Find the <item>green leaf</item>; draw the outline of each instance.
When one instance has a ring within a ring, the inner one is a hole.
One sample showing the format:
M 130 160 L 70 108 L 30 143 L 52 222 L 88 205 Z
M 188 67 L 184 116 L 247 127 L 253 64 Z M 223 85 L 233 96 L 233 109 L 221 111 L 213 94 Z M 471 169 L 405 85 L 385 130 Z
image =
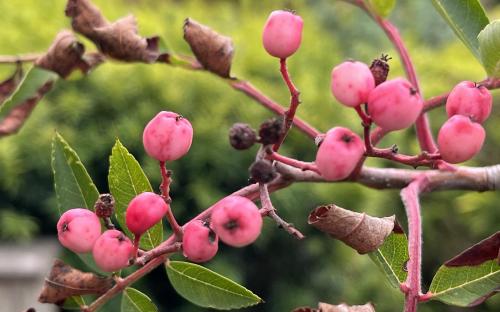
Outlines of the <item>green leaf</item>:
M 489 22 L 488 18 L 481 4 L 478 0 L 432 0 L 435 8 L 441 15 L 453 30 L 455 33 L 469 49 L 476 58 L 481 62 L 481 58 L 479 50 L 479 43 L 477 37 L 480 32 Z
M 151 192 L 153 191 L 149 181 L 139 164 L 132 154 L 131 155 L 118 139 L 113 147 L 110 159 L 110 165 L 108 177 L 109 188 L 115 199 L 115 212 L 116 218 L 121 227 L 130 235 L 125 222 L 125 217 L 126 209 L 130 201 L 137 195 L 144 192 Z M 161 243 L 163 239 L 163 232 L 162 223 L 160 222 L 142 235 L 140 243 L 141 248 L 149 250 L 155 247 Z
M 481 58 L 483 65 L 487 72 L 489 77 L 500 77 L 500 20 L 496 20 L 489 24 L 480 32 L 478 36 L 480 52 Z
M 241 308 L 255 305 L 262 302 L 262 299 L 242 286 L 216 273 L 201 266 L 191 263 L 176 261 L 170 261 L 166 266 L 167 274 L 172 285 L 179 294 L 186 299 L 195 304 L 204 307 L 225 310 Z
M 497 292 L 500 287 L 500 266 L 498 257 L 500 248 L 500 232 L 497 233 L 466 250 L 440 267 L 433 279 L 429 290 L 432 294 L 431 299 L 441 301 L 448 304 L 464 307 L 473 306 L 479 304 Z
M 6 117 L 13 109 L 22 104 L 28 99 L 36 95 L 41 88 L 48 83 L 53 83 L 58 79 L 58 75 L 56 73 L 37 67 L 33 67 L 28 70 L 26 74 L 10 97 L 0 106 L 0 120 Z
M 57 131 L 53 138 L 52 145 L 52 168 L 54 176 L 54 183 L 58 207 L 61 214 L 66 211 L 73 208 L 86 208 L 92 210 L 95 203 L 99 196 L 99 193 L 91 178 L 77 154 Z M 78 254 L 85 264 L 89 266 L 92 270 L 101 274 L 107 274 L 97 268 L 94 262 L 91 254 Z
M 408 249 L 408 241 L 406 236 L 398 224 L 396 224 L 393 231 L 386 239 L 383 244 L 375 251 L 369 254 L 370 257 L 377 265 L 386 276 L 393 287 L 399 289 L 399 285 L 405 281 L 408 273 L 405 270 L 405 265 L 409 258 Z
M 388 17 L 394 8 L 396 3 L 396 0 L 368 0 L 370 7 L 379 15 L 385 18 Z
M 158 310 L 155 304 L 151 300 L 150 298 L 141 292 L 133 288 L 129 287 L 123 291 L 121 306 L 121 312 L 157 312 Z
M 82 306 L 84 306 L 87 304 L 82 296 L 73 296 L 68 298 L 64 301 L 63 309 L 68 310 L 80 310 Z

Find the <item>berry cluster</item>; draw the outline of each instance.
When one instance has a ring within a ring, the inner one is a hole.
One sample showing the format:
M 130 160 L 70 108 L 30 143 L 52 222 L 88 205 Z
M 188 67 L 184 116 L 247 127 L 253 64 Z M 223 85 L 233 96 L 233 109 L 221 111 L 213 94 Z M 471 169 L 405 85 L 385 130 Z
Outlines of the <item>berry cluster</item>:
M 92 253 L 97 266 L 104 271 L 114 272 L 132 264 L 137 256 L 140 238 L 144 233 L 160 222 L 165 215 L 171 214 L 170 199 L 164 188 L 164 180 L 161 187 L 162 195 L 146 192 L 137 195 L 129 202 L 125 215 L 126 227 L 134 236 L 133 242 L 122 232 L 116 229 L 109 219 L 112 215 L 114 200 L 110 194 L 103 194 L 95 205 L 95 212 L 81 208 L 73 208 L 62 214 L 57 225 L 59 239 L 62 245 L 77 253 Z M 262 218 L 258 208 L 251 200 L 238 196 L 229 196 L 217 203 L 214 207 L 211 217 L 207 220 L 192 220 L 181 231 L 182 246 L 185 257 L 195 262 L 209 261 L 217 253 L 219 236 L 228 245 L 239 247 L 247 245 L 256 240 L 260 233 L 262 225 Z M 189 121 L 178 114 L 171 112 L 159 112 L 146 126 L 143 133 L 143 142 L 146 153 L 160 162 L 160 166 L 164 166 L 165 162 L 178 159 L 187 153 L 192 143 L 193 129 Z M 108 229 L 102 233 L 99 217 L 103 218 Z

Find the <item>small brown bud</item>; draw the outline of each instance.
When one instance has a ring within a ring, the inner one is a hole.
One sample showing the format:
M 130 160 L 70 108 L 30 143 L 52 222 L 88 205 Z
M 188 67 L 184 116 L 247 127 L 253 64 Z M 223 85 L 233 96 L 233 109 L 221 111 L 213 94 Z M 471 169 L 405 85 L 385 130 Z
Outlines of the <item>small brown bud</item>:
M 388 61 L 392 58 L 388 56 L 389 55 L 382 54 L 380 58 L 374 59 L 370 67 L 370 69 L 374 77 L 376 86 L 386 81 L 390 68 Z
M 230 128 L 229 135 L 229 140 L 232 147 L 238 150 L 244 150 L 249 148 L 253 146 L 257 139 L 255 131 L 247 124 L 241 123 L 236 123 Z
M 108 193 L 104 193 L 106 194 L 100 194 L 100 195 L 94 206 L 95 212 L 98 217 L 103 218 L 107 218 L 111 217 L 114 211 L 115 200 L 114 199 L 112 195 Z
M 274 144 L 278 142 L 283 134 L 283 118 L 271 118 L 262 123 L 259 130 L 260 142 L 265 145 Z
M 263 183 L 268 183 L 275 179 L 277 175 L 276 171 L 274 167 L 269 161 L 265 160 L 257 160 L 250 166 L 249 171 L 252 180 L 256 182 Z

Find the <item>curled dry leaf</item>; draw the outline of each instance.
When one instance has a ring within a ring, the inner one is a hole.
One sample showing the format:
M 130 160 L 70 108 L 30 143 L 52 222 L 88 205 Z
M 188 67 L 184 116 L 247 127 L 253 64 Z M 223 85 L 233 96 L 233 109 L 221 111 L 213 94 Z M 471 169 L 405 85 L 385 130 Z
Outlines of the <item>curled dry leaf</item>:
M 297 308 L 291 312 L 375 312 L 374 306 L 370 303 L 363 305 L 350 306 L 346 304 L 334 305 L 319 302 L 318 308 L 305 307 Z
M 102 56 L 93 54 L 85 59 L 84 55 L 85 47 L 80 43 L 72 32 L 68 30 L 64 30 L 58 33 L 54 41 L 45 54 L 35 61 L 35 65 L 42 68 L 56 72 L 63 78 L 67 77 L 74 69 L 80 69 L 83 73 L 87 73 L 92 68 L 100 64 L 103 60 Z
M 74 30 L 92 40 L 100 52 L 115 59 L 128 62 L 138 61 L 147 63 L 156 62 L 160 57 L 163 61 L 168 60 L 167 54 L 159 54 L 159 37 L 145 38 L 138 35 L 138 29 L 135 17 L 131 15 L 122 18 L 112 23 L 106 20 L 97 7 L 88 0 L 69 0 L 66 7 L 66 15 L 72 19 L 72 26 Z
M 312 211 L 308 219 L 308 223 L 320 230 L 343 242 L 358 251 L 358 253 L 363 254 L 376 250 L 384 241 L 387 236 L 392 232 L 395 225 L 395 216 L 380 218 L 370 216 L 364 213 L 359 213 L 344 209 L 332 204 L 332 205 L 321 206 Z
M 202 64 L 204 68 L 224 78 L 229 78 L 232 60 L 234 52 L 233 44 L 231 38 L 221 35 L 210 28 L 195 21 L 193 19 L 187 18 L 184 24 L 184 38 L 190 46 L 198 61 Z
M 38 299 L 39 302 L 44 303 L 48 303 L 63 304 L 66 298 L 77 295 L 94 294 L 100 295 L 104 293 L 113 286 L 113 279 L 109 277 L 101 277 L 91 273 L 87 273 L 77 270 L 58 259 L 56 259 L 49 275 L 45 280 L 45 283 Z
M 36 94 L 31 97 L 27 99 L 22 103 L 13 108 L 3 120 L 0 120 L 0 137 L 10 135 L 16 133 L 23 125 L 25 121 L 29 116 L 40 100 L 45 94 L 51 90 L 53 85 L 54 81 L 49 81 L 37 90 Z
M 19 61 L 16 65 L 16 69 L 12 75 L 7 79 L 1 82 L 0 83 L 0 105 L 12 94 L 22 79 L 23 75 L 22 65 Z

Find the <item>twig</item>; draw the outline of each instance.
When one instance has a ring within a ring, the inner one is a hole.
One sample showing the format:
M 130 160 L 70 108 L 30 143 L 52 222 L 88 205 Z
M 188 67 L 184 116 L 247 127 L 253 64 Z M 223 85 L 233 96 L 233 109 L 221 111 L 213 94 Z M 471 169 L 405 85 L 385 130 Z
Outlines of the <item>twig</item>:
M 268 216 L 275 221 L 278 226 L 286 231 L 291 235 L 300 240 L 306 237 L 291 224 L 286 222 L 282 218 L 277 215 L 276 210 L 272 204 L 270 198 L 268 189 L 266 184 L 259 184 L 260 199 L 262 207 L 260 211 L 262 216 Z
M 171 177 L 172 175 L 172 171 L 166 169 L 166 165 L 164 161 L 159 161 L 162 180 L 160 187 L 161 195 L 164 199 L 167 204 L 170 205 L 172 201 L 169 193 L 170 189 L 170 185 L 172 181 Z M 182 227 L 178 224 L 174 215 L 173 214 L 171 207 L 167 210 L 166 215 L 167 219 L 178 241 L 182 241 L 183 232 Z
M 29 54 L 13 55 L 0 55 L 0 64 L 6 64 L 22 62 L 33 62 L 35 61 L 45 53 L 27 53 Z
M 284 156 L 270 150 L 269 152 L 270 152 L 267 156 L 268 159 L 280 162 L 300 169 L 305 171 L 306 170 L 315 171 L 313 172 L 320 173 L 319 170 L 315 164 L 310 162 L 305 162 Z
M 165 254 L 171 254 L 179 251 L 182 250 L 182 243 L 178 242 L 176 242 L 170 245 L 163 246 L 160 248 L 155 248 L 149 251 L 143 253 L 140 257 L 136 259 L 135 263 L 141 266 L 145 265 L 148 262 L 152 259 Z

